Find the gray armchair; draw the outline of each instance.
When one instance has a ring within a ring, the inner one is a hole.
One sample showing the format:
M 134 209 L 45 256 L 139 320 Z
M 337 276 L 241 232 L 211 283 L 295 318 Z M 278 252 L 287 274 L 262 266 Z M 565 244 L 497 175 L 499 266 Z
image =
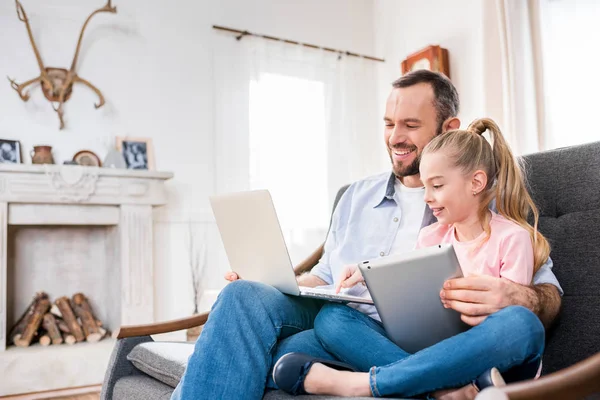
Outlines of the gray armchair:
M 540 231 L 550 240 L 555 272 L 564 290 L 561 314 L 555 324 L 547 333 L 547 343 L 543 363 L 542 378 L 485 390 L 478 395 L 479 399 L 546 399 L 600 399 L 600 142 L 590 144 L 548 151 L 525 156 L 526 171 L 532 195 L 540 210 Z M 170 395 L 183 373 L 187 360 L 193 349 L 193 343 L 155 343 L 149 335 L 181 330 L 202 325 L 207 321 L 208 312 L 184 319 L 148 325 L 121 327 L 106 375 L 101 396 L 103 400 L 117 399 L 139 400 L 169 399 Z M 323 250 L 322 245 L 305 261 L 295 268 L 297 274 L 310 270 L 318 262 Z M 265 400 L 292 398 L 279 391 L 265 393 Z M 311 396 L 310 399 L 325 399 L 330 397 Z M 338 194 L 336 202 L 344 191 L 345 187 Z

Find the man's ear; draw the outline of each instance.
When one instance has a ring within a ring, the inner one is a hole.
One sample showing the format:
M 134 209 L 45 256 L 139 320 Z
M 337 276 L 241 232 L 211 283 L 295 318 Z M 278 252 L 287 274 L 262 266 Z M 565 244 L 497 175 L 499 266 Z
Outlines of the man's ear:
M 451 130 L 455 130 L 460 128 L 460 121 L 457 117 L 454 117 L 450 118 L 445 121 L 444 122 L 442 126 L 442 132 L 446 132 Z
M 487 184 L 487 176 L 485 172 L 481 170 L 478 170 L 474 172 L 472 179 L 471 188 L 472 186 L 472 192 L 477 193 L 478 193 L 482 192 L 485 188 Z

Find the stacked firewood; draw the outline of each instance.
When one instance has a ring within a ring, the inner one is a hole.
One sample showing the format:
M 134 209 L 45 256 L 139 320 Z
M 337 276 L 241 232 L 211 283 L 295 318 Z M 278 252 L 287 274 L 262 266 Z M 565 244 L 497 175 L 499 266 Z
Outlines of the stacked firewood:
M 97 342 L 111 334 L 102 327 L 102 322 L 96 319 L 88 300 L 84 294 L 78 292 L 70 299 L 64 296 L 57 299 L 52 304 L 46 292 L 38 292 L 25 312 L 14 326 L 9 335 L 9 343 L 21 347 L 26 347 L 33 343 L 38 342 L 44 346 L 66 343 L 70 345 L 81 341 Z

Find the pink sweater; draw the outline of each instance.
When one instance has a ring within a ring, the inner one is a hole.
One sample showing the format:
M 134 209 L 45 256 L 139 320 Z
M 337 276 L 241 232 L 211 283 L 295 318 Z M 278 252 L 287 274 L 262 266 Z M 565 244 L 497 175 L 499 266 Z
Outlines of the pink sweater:
M 456 239 L 454 225 L 444 225 L 436 223 L 426 227 L 421 230 L 418 237 L 416 248 L 434 246 L 444 243 L 452 243 L 465 277 L 471 275 L 487 275 L 506 278 L 517 283 L 528 285 L 532 280 L 534 262 L 532 241 L 529 232 L 520 226 L 498 214 L 492 212 L 492 217 L 490 222 L 491 236 L 482 246 L 476 247 L 485 236 L 485 231 L 476 239 L 464 242 L 460 242 Z

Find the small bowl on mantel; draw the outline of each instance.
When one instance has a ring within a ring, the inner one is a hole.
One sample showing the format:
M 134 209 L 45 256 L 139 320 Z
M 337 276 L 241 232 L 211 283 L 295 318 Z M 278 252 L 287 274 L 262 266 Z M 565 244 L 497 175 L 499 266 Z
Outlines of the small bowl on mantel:
M 100 158 L 96 154 L 91 151 L 87 150 L 83 150 L 76 153 L 73 157 L 73 161 L 77 163 L 78 165 L 82 166 L 101 167 L 102 165 Z

